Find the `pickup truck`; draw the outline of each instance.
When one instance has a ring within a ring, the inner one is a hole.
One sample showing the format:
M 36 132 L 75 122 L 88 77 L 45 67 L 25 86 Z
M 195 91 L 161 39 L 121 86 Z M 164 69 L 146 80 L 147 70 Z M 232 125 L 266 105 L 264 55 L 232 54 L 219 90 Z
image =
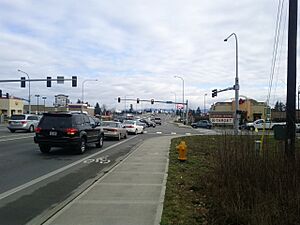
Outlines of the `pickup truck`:
M 259 119 L 251 123 L 247 123 L 246 125 L 246 129 L 253 131 L 253 130 L 258 129 L 274 129 L 275 126 L 285 126 L 286 124 L 286 122 L 278 122 L 266 121 L 266 123 L 264 119 Z M 296 124 L 296 131 L 299 132 L 300 130 L 300 124 Z

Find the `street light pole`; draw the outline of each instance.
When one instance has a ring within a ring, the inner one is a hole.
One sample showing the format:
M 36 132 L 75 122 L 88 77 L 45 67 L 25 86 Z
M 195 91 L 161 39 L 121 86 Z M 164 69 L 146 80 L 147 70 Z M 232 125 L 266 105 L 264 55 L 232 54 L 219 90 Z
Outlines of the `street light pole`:
M 206 94 L 205 92 L 204 96 L 204 100 L 203 111 L 203 115 L 205 113 L 206 101 L 207 92 Z
M 19 69 L 17 71 L 25 74 L 26 76 L 27 74 L 28 80 L 29 93 L 28 96 L 28 105 L 29 103 L 28 107 L 29 115 L 31 112 L 31 101 L 30 86 L 30 78 L 28 74 L 28 73 L 25 72 Z
M 82 84 L 82 101 L 81 108 L 81 112 L 83 112 L 84 97 L 84 84 L 88 81 L 99 81 L 96 79 L 87 79 L 83 81 Z
M 174 78 L 178 78 L 182 80 L 182 99 L 183 107 L 182 116 L 183 118 L 182 118 L 184 122 L 184 108 L 185 108 L 184 105 L 184 79 L 182 77 L 178 76 L 174 76 Z
M 35 96 L 37 99 L 37 114 L 39 114 L 39 99 L 40 95 L 38 94 L 35 95 Z
M 238 69 L 238 39 L 236 34 L 234 33 L 232 33 L 225 39 L 224 40 L 226 43 L 228 39 L 233 36 L 235 37 L 236 45 L 236 73 L 234 89 L 235 91 L 235 105 L 234 120 L 235 118 L 234 125 L 234 134 L 237 135 L 238 135 L 239 119 L 238 119 L 239 101 L 239 86 Z
M 47 98 L 48 97 L 44 96 L 42 98 L 44 101 L 44 114 L 45 112 L 45 101 Z

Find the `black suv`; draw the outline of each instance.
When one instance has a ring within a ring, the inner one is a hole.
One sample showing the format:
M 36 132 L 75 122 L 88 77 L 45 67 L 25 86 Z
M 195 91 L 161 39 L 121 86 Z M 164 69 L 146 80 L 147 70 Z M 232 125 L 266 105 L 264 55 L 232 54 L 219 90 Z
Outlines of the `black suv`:
M 103 145 L 103 141 L 104 135 L 103 130 L 98 126 L 101 125 L 91 117 L 83 113 L 67 112 L 61 113 L 44 113 L 35 131 L 34 142 L 38 144 L 41 152 L 44 153 L 48 153 L 52 147 L 75 147 L 76 152 L 82 154 L 86 149 L 86 143 L 96 143 L 96 147 L 101 148 Z

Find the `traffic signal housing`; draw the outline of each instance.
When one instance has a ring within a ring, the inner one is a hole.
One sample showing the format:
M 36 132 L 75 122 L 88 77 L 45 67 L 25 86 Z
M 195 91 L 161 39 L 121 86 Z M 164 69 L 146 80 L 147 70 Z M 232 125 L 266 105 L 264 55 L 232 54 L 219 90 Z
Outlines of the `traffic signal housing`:
M 151 99 L 151 104 L 154 104 L 154 99 Z
M 6 98 L 9 99 L 9 93 L 6 93 Z
M 118 103 L 122 102 L 121 101 L 121 98 L 119 96 L 118 98 Z
M 0 98 L 2 98 L 2 90 L 0 90 Z
M 77 76 L 72 76 L 72 87 L 77 87 Z
M 137 104 L 139 104 L 140 100 L 141 99 L 137 98 Z
M 25 88 L 26 84 L 26 80 L 25 82 L 26 78 L 25 77 L 21 77 L 21 88 Z
M 47 79 L 46 83 L 47 81 L 46 85 L 47 87 L 51 87 L 51 77 L 47 77 Z
M 212 92 L 212 96 L 213 98 L 217 96 L 217 89 L 213 89 Z

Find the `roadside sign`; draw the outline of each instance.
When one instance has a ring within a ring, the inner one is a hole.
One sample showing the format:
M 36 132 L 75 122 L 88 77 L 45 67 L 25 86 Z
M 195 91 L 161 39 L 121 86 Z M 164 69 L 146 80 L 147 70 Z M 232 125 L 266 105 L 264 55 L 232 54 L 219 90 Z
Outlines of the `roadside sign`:
M 57 84 L 63 84 L 64 82 L 64 76 L 57 76 Z

